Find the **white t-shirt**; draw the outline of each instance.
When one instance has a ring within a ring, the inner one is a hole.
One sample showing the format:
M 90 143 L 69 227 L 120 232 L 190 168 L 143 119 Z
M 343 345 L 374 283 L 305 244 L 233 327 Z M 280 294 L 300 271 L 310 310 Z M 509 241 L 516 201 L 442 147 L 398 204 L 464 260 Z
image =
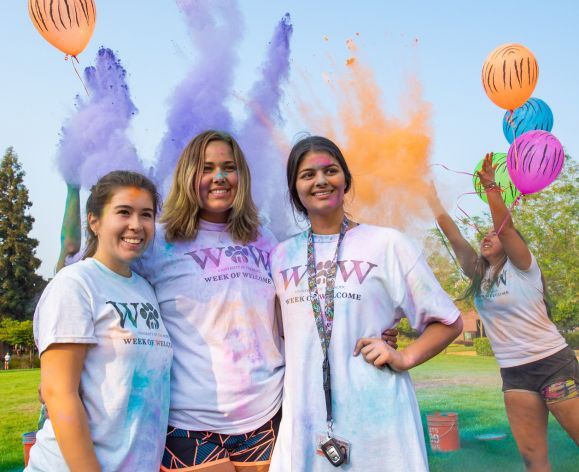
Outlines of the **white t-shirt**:
M 409 373 L 396 373 L 386 368 L 380 369 L 366 363 L 362 355 L 353 357 L 354 346 L 360 337 L 380 337 L 384 329 L 392 327 L 405 315 L 415 329 L 422 330 L 431 322 L 453 323 L 461 314 L 441 288 L 421 254 L 396 230 L 360 224 L 347 232 L 340 248 L 335 286 L 335 314 L 329 352 L 335 434 L 352 443 L 350 465 L 341 468 L 352 471 L 425 471 L 428 467 L 420 414 Z M 307 231 L 278 245 L 272 254 L 272 272 L 282 311 L 286 360 L 282 422 L 270 468 L 270 472 L 316 472 L 337 470 L 322 456 L 316 455 L 316 434 L 326 432 L 326 413 L 322 377 L 322 351 L 309 296 L 307 269 Z M 319 297 L 325 294 L 326 270 L 330 267 L 339 235 L 314 235 Z
M 171 401 L 169 425 L 182 429 L 232 434 L 247 433 L 260 427 L 276 414 L 281 404 L 284 362 L 279 337 L 274 331 L 274 314 L 275 292 L 270 273 L 269 255 L 276 242 L 272 234 L 264 228 L 260 229 L 261 235 L 257 240 L 246 245 L 233 241 L 223 225 L 201 221 L 197 237 L 193 241 L 169 243 L 164 240 L 164 227 L 158 226 L 154 243 L 136 265 L 136 270 L 151 282 L 158 298 L 162 316 L 172 341 L 175 354 L 171 376 Z
M 554 354 L 567 346 L 566 342 L 548 316 L 543 299 L 543 289 L 540 269 L 533 255 L 531 265 L 527 272 L 516 268 L 508 259 L 492 288 L 488 290 L 491 274 L 490 267 L 481 286 L 481 295 L 475 297 L 475 306 L 483 321 L 486 334 L 491 341 L 493 350 L 500 367 L 505 368 L 521 365 L 536 361 Z
M 82 371 L 79 391 L 87 416 L 96 455 L 103 471 L 158 471 L 164 447 L 169 406 L 169 385 L 172 354 L 171 343 L 159 314 L 159 308 L 152 288 L 144 279 L 135 273 L 129 278 L 121 276 L 94 259 L 89 258 L 61 270 L 46 288 L 38 304 L 34 317 L 34 333 L 40 355 L 51 345 L 57 343 L 89 344 Z M 60 451 L 50 420 L 47 420 L 37 435 L 26 471 L 69 471 Z

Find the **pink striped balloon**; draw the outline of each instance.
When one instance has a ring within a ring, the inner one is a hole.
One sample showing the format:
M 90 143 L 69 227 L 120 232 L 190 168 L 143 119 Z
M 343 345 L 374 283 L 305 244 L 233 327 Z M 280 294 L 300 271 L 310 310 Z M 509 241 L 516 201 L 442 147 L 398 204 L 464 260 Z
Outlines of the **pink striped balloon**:
M 562 145 L 556 137 L 547 131 L 535 130 L 524 133 L 516 138 L 508 151 L 507 160 L 507 168 L 513 183 L 523 195 L 533 194 L 545 188 L 555 180 L 563 168 L 565 157 Z

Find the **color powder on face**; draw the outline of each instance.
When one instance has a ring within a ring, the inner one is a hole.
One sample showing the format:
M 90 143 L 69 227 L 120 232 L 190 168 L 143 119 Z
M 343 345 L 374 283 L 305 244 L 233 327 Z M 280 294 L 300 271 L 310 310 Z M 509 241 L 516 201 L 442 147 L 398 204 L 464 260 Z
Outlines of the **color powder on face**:
M 358 221 L 407 229 L 417 221 L 429 215 L 423 197 L 429 175 L 429 157 L 431 141 L 430 116 L 430 106 L 421 96 L 421 88 L 417 79 L 411 79 L 404 100 L 404 117 L 388 116 L 382 107 L 382 97 L 373 71 L 355 56 L 356 46 L 354 40 L 347 40 L 347 47 L 352 56 L 348 59 L 345 72 L 328 81 L 336 98 L 339 116 L 333 118 L 324 114 L 320 116 L 302 102 L 299 107 L 306 122 L 314 132 L 327 136 L 337 143 L 345 157 L 353 177 L 354 185 L 350 195 L 346 195 L 347 209 Z

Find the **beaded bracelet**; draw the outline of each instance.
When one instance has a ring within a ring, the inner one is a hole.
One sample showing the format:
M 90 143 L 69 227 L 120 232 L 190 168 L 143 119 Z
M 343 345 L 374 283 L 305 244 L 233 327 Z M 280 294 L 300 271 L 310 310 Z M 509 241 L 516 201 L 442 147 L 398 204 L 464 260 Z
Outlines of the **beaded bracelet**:
M 484 185 L 483 184 L 483 188 L 485 189 L 485 192 L 496 190 L 500 191 L 501 189 L 496 182 L 491 182 L 491 183 Z

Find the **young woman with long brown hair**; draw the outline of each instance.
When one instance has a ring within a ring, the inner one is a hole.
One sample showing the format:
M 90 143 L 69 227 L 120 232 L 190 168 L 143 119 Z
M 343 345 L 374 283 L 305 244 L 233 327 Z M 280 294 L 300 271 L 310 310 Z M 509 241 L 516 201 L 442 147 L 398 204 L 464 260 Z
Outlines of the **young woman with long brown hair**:
M 549 471 L 547 435 L 547 419 L 550 411 L 577 444 L 579 441 L 579 397 L 576 389 L 579 378 L 579 366 L 575 355 L 550 319 L 545 298 L 545 283 L 536 260 L 515 226 L 500 194 L 501 190 L 494 180 L 495 173 L 492 163 L 492 152 L 485 156 L 479 176 L 487 196 L 494 227 L 482 238 L 479 255 L 462 235 L 459 229 L 442 205 L 433 186 L 429 199 L 429 203 L 439 226 L 449 240 L 464 273 L 472 281 L 466 295 L 472 296 L 499 365 L 503 383 L 504 400 L 509 422 L 527 471 Z
M 44 290 L 34 315 L 34 333 L 41 360 L 41 393 L 51 415 L 37 435 L 36 444 L 32 447 L 27 472 L 64 470 L 79 471 L 158 470 L 162 457 L 169 406 L 169 386 L 172 352 L 170 340 L 159 314 L 159 307 L 152 287 L 131 269 L 131 263 L 142 254 L 154 236 L 154 220 L 160 203 L 154 184 L 143 176 L 132 172 L 116 171 L 103 176 L 92 189 L 86 205 L 88 243 L 84 259 L 61 270 Z
M 403 471 L 426 471 L 428 466 L 420 415 L 411 379 L 406 371 L 436 355 L 461 332 L 462 323 L 460 313 L 439 285 L 420 252 L 399 232 L 393 229 L 355 223 L 344 211 L 344 197 L 351 189 L 352 177 L 341 150 L 327 138 L 312 136 L 298 142 L 290 153 L 287 168 L 288 189 L 294 208 L 309 220 L 310 228 L 277 246 L 272 255 L 272 273 L 282 312 L 286 358 L 283 415 L 271 469 L 276 472 L 312 472 L 331 471 L 345 457 L 347 470 L 368 471 L 382 470 Z M 387 328 L 393 327 L 402 316 L 406 316 L 413 327 L 423 332 L 419 338 L 407 347 L 398 351 L 388 346 L 379 335 Z

